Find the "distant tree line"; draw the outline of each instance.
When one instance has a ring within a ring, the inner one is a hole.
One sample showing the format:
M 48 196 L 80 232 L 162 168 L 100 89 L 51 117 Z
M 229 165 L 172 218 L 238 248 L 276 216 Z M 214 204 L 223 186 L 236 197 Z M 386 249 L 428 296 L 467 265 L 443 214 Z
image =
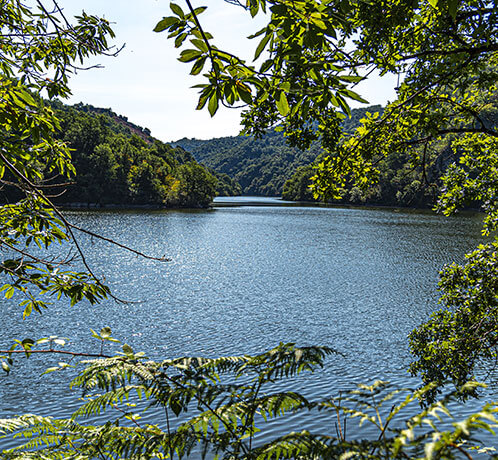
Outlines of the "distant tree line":
M 313 142 L 309 149 L 303 150 L 288 145 L 286 137 L 279 131 L 271 128 L 260 138 L 249 136 L 240 136 L 216 138 L 210 140 L 182 139 L 174 143 L 191 153 L 197 160 L 210 168 L 213 174 L 222 174 L 226 182 L 231 182 L 231 188 L 219 189 L 220 194 L 274 196 L 282 196 L 285 200 L 296 201 L 316 201 L 310 188 L 315 171 L 313 166 L 322 160 L 322 152 L 318 141 Z M 450 139 L 446 137 L 441 139 L 430 151 L 418 153 L 422 161 L 414 162 L 412 154 L 417 148 L 397 153 L 382 159 L 375 165 L 379 171 L 378 180 L 366 190 L 353 185 L 353 180 L 341 190 L 340 203 L 416 207 L 433 207 L 441 185 L 440 179 L 454 158 L 450 145 Z M 378 113 L 382 115 L 384 108 L 378 105 L 352 109 L 350 117 L 346 117 L 341 123 L 343 140 L 354 133 L 367 113 Z M 498 125 L 497 107 L 487 107 L 485 117 Z

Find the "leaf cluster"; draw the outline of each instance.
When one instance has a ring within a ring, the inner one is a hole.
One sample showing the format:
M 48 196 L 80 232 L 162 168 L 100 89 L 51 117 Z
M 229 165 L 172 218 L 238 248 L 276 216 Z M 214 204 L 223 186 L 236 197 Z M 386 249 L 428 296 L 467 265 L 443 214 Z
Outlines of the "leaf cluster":
M 326 357 L 337 352 L 325 347 L 300 347 L 282 343 L 275 348 L 259 355 L 215 358 L 195 358 L 187 357 L 154 362 L 125 345 L 117 356 L 83 362 L 85 367 L 73 381 L 72 386 L 82 388 L 84 396 L 82 404 L 69 421 L 30 415 L 0 420 L 0 436 L 16 435 L 20 442 L 18 447 L 2 451 L 3 458 L 20 459 L 36 455 L 40 458 L 124 458 L 129 459 L 206 457 L 263 460 L 312 458 L 335 459 L 359 458 L 394 459 L 414 458 L 435 459 L 453 459 L 476 450 L 492 452 L 478 441 L 477 434 L 493 430 L 497 425 L 496 413 L 498 409 L 493 405 L 485 405 L 482 410 L 461 421 L 452 421 L 448 405 L 457 395 L 453 393 L 409 418 L 406 414 L 434 385 L 419 390 L 397 389 L 385 382 L 376 382 L 371 385 L 359 385 L 355 390 L 314 402 L 295 392 L 278 390 L 277 381 L 287 381 L 304 371 L 312 371 L 323 365 Z M 260 440 L 258 434 L 261 430 L 264 434 L 266 423 L 297 412 L 307 412 L 329 418 L 330 422 L 318 434 L 303 430 Z M 165 418 L 156 425 L 142 423 L 141 415 L 145 410 L 155 410 Z M 91 424 L 79 420 L 104 414 L 107 421 L 101 424 Z M 111 338 L 109 330 L 104 329 L 99 333 L 94 333 L 101 341 Z M 356 421 L 360 422 L 354 436 L 349 436 L 348 427 Z M 368 432 L 375 428 L 376 436 L 362 436 L 363 428 Z M 471 391 L 476 386 L 468 384 L 464 390 Z

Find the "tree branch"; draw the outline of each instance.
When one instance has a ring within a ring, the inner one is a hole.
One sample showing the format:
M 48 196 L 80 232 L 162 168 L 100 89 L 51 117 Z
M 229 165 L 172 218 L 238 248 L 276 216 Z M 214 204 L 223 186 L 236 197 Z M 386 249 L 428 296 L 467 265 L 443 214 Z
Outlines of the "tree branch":
M 8 354 L 60 354 L 69 355 L 75 357 L 81 357 L 102 358 L 111 358 L 110 355 L 91 353 L 74 352 L 63 350 L 52 349 L 44 350 L 28 350 L 25 349 L 21 350 L 0 350 L 0 353 L 5 355 Z

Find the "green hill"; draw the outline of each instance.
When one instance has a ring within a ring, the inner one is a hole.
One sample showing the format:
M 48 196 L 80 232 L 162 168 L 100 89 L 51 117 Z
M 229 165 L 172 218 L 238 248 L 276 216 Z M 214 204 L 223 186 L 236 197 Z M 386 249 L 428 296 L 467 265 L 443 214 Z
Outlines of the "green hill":
M 112 204 L 119 205 L 147 205 L 171 207 L 205 207 L 211 202 L 216 193 L 217 179 L 203 166 L 197 163 L 192 155 L 181 148 L 168 145 L 152 137 L 149 130 L 136 125 L 109 109 L 103 109 L 81 104 L 70 106 L 57 101 L 49 103 L 60 121 L 59 139 L 67 143 L 72 150 L 72 158 L 76 173 L 72 184 L 61 188 L 56 187 L 48 190 L 57 204 L 81 204 L 103 206 Z M 4 199 L 10 201 L 14 198 L 11 192 L 3 191 Z M 56 177 L 49 185 L 58 182 Z
M 313 162 L 320 153 L 319 143 L 314 143 L 309 150 L 304 151 L 288 146 L 282 133 L 272 130 L 259 139 L 251 137 L 237 136 L 203 140 L 183 138 L 173 143 L 173 145 L 179 146 L 192 154 L 196 160 L 217 172 L 224 173 L 239 183 L 242 189 L 242 194 L 247 195 L 278 196 L 282 193 L 284 184 L 294 173 L 299 167 L 303 167 Z M 367 111 L 373 112 L 382 110 L 382 106 L 371 106 L 365 108 L 353 109 L 351 118 L 343 121 L 343 128 L 348 132 L 354 129 Z

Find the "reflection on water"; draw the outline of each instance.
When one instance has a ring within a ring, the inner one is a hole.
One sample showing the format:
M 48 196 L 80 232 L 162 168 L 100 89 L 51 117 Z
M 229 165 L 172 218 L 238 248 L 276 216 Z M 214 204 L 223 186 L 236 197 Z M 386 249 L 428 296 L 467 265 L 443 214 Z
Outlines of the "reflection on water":
M 445 263 L 462 260 L 464 254 L 479 242 L 480 220 L 479 216 L 463 216 L 449 219 L 426 212 L 408 212 L 383 209 L 353 209 L 317 207 L 231 206 L 201 211 L 157 211 L 71 212 L 70 216 L 75 223 L 147 253 L 172 258 L 168 263 L 144 260 L 111 245 L 82 238 L 82 244 L 96 273 L 104 275 L 116 295 L 138 303 L 120 304 L 110 301 L 94 307 L 84 303 L 73 308 L 57 303 L 41 317 L 35 314 L 22 322 L 20 308 L 11 302 L 3 302 L 0 317 L 4 332 L 0 340 L 2 348 L 9 347 L 13 337 L 37 337 L 51 335 L 70 337 L 75 346 L 83 350 L 93 351 L 97 345 L 90 337 L 89 330 L 110 325 L 116 337 L 157 359 L 182 355 L 204 355 L 209 356 L 262 352 L 281 341 L 330 346 L 344 353 L 345 357 L 333 357 L 323 371 L 299 380 L 292 386 L 310 397 L 318 397 L 351 388 L 354 383 L 385 379 L 401 385 L 418 385 L 406 372 L 409 357 L 406 335 L 436 308 L 438 271 Z M 50 364 L 34 357 L 26 363 L 22 358 L 11 376 L 2 379 L 0 390 L 1 417 L 27 412 L 66 417 L 74 408 L 77 394 L 67 389 L 68 374 L 38 375 Z M 324 423 L 317 418 L 310 425 Z M 234 202 L 248 201 L 239 197 Z

